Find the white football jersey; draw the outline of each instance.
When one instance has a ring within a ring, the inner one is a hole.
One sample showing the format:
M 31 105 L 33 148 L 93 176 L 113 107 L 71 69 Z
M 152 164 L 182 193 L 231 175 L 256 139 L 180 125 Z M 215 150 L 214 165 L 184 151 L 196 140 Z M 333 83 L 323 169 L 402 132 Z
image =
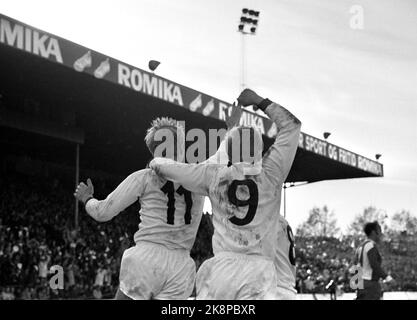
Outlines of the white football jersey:
M 108 221 L 139 199 L 141 207 L 140 212 L 141 220 L 138 231 L 134 235 L 135 242 L 146 241 L 163 245 L 171 249 L 183 249 L 190 250 L 193 246 L 203 212 L 204 197 L 191 192 L 179 184 L 163 179 L 150 169 L 144 169 L 135 172 L 130 175 L 104 200 L 91 199 L 86 206 L 86 210 L 96 221 Z M 203 163 L 219 163 L 226 161 L 224 140 L 216 153 Z
M 279 105 L 273 103 L 264 110 L 275 123 L 279 131 L 275 141 L 263 158 L 261 172 L 257 175 L 244 175 L 244 167 L 240 164 L 234 164 L 228 167 L 221 164 L 185 164 L 156 157 L 151 163 L 151 168 L 166 178 L 181 184 L 186 188 L 200 194 L 209 196 L 212 204 L 214 232 L 213 239 L 213 248 L 214 254 L 221 252 L 234 252 L 248 254 L 263 255 L 274 259 L 276 250 L 277 234 L 279 223 L 279 211 L 281 199 L 281 188 L 291 167 L 297 149 L 301 123 L 290 113 Z
M 139 226 L 139 230 L 135 233 L 134 238 L 135 242 L 142 241 L 148 241 L 154 243 L 161 244 L 171 249 L 182 249 L 191 250 L 200 223 L 204 201 L 203 197 L 192 193 L 184 188 L 180 185 L 164 179 L 158 176 L 150 169 L 144 169 L 133 173 L 124 180 L 105 200 L 99 201 L 95 199 L 88 201 L 86 208 L 87 212 L 94 218 L 99 221 L 108 221 L 139 199 L 141 207 L 140 211 L 141 219 Z
M 296 293 L 295 285 L 296 281 L 295 245 L 293 232 L 287 221 L 283 216 L 279 216 L 279 226 L 277 234 L 276 248 L 275 252 L 274 263 L 277 270 L 278 287 L 282 287 L 292 291 Z

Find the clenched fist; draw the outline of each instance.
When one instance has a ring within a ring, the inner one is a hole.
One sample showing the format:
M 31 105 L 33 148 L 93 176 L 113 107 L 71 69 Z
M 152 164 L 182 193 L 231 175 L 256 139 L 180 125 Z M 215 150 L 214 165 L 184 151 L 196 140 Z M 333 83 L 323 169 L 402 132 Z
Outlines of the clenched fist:
M 246 107 L 247 106 L 253 105 L 255 110 L 257 109 L 257 104 L 258 104 L 263 101 L 263 98 L 261 97 L 251 89 L 244 89 L 239 96 L 237 100 L 238 100 L 239 104 L 240 104 Z
M 80 201 L 84 203 L 89 198 L 93 197 L 94 189 L 91 179 L 87 179 L 87 186 L 85 183 L 81 182 L 77 187 L 75 191 L 74 196 Z

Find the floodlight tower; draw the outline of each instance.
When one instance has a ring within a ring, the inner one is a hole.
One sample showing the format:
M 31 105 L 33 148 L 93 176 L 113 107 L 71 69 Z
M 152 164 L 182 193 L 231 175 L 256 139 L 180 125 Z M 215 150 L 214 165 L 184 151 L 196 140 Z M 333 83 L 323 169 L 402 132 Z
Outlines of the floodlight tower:
M 246 84 L 245 75 L 245 35 L 256 35 L 256 30 L 258 26 L 259 17 L 260 11 L 251 10 L 243 7 L 238 28 L 238 32 L 240 32 L 242 36 L 241 37 L 241 90 L 245 89 Z

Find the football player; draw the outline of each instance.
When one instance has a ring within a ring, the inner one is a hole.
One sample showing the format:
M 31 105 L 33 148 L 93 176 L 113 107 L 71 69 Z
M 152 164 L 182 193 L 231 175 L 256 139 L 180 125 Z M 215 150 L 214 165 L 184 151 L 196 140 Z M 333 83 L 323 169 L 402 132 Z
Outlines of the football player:
M 154 158 L 149 166 L 162 176 L 202 195 L 208 196 L 212 203 L 214 231 L 213 238 L 213 247 L 214 257 L 205 261 L 200 268 L 197 275 L 197 299 L 277 299 L 277 275 L 274 261 L 276 253 L 277 233 L 280 224 L 279 215 L 282 185 L 285 181 L 291 167 L 297 149 L 301 123 L 297 118 L 282 106 L 260 96 L 250 89 L 244 89 L 237 100 L 243 106 L 253 105 L 255 110 L 260 109 L 266 113 L 277 126 L 278 132 L 275 141 L 262 158 L 263 143 L 261 132 L 253 127 L 235 127 L 226 135 L 227 151 L 229 162 L 227 166 L 220 164 L 184 164 L 166 159 Z

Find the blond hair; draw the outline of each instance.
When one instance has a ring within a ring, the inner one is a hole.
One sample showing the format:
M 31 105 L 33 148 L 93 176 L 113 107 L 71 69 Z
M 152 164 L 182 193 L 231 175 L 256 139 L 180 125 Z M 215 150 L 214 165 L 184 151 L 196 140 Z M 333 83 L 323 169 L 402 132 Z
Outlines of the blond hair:
M 179 146 L 180 150 L 173 149 L 176 151 L 176 155 L 184 156 L 185 140 L 185 133 L 184 128 L 179 121 L 168 117 L 158 117 L 151 122 L 151 127 L 148 128 L 144 140 L 148 148 L 152 155 L 153 155 L 156 147 L 162 143 L 162 141 L 155 141 L 154 137 L 157 131 L 163 129 L 168 129 L 172 131 L 174 135 L 175 143 L 175 147 Z

